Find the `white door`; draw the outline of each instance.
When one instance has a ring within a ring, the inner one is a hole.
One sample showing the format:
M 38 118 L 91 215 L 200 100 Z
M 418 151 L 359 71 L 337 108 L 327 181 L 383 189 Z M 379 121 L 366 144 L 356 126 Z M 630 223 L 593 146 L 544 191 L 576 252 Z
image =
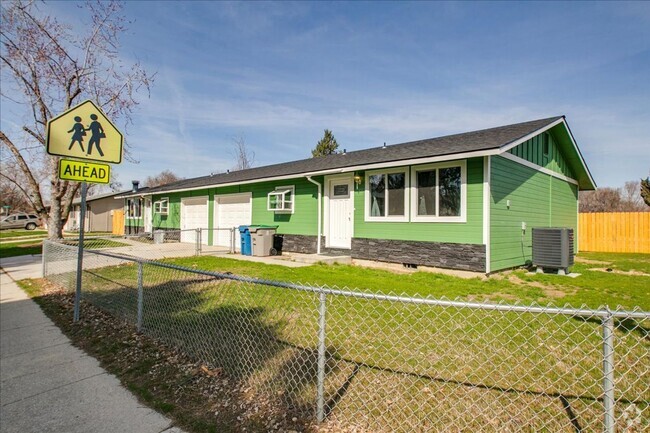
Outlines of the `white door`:
M 144 222 L 144 231 L 148 233 L 152 233 L 152 206 L 151 197 L 147 197 L 146 199 L 145 197 L 144 212 L 144 216 L 143 214 Z
M 214 226 L 217 228 L 215 238 L 215 245 L 229 247 L 231 243 L 231 231 L 226 229 L 236 228 L 242 225 L 250 225 L 252 222 L 252 197 L 250 193 L 244 194 L 232 194 L 215 197 L 215 222 Z M 236 250 L 240 250 L 239 231 L 235 232 L 235 246 Z
M 353 180 L 351 176 L 343 178 L 333 178 L 328 180 L 328 216 L 327 246 L 333 248 L 343 248 L 347 249 L 351 248 L 351 241 L 353 229 Z
M 185 198 L 181 199 L 181 231 L 181 242 L 185 242 L 192 243 L 196 242 L 196 232 L 193 230 L 201 228 L 206 229 L 208 228 L 208 198 L 204 196 L 205 197 L 199 197 Z M 201 243 L 207 245 L 208 236 L 206 231 L 204 231 L 201 238 Z

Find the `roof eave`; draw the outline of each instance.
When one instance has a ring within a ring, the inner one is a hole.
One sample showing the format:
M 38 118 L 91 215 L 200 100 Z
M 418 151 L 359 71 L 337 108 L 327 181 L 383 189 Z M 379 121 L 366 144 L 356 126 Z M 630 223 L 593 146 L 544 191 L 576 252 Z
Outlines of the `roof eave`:
M 500 154 L 500 149 L 496 148 L 477 151 L 464 152 L 430 157 L 423 157 L 410 159 L 394 160 L 383 162 L 350 166 L 332 169 L 307 172 L 301 172 L 287 175 L 259 178 L 241 181 L 209 184 L 203 186 L 154 191 L 144 194 L 136 193 L 124 195 L 116 198 L 128 198 L 140 196 L 156 194 L 155 195 L 190 191 L 255 183 L 266 182 L 298 178 L 310 176 L 317 176 L 351 172 L 364 170 L 370 170 L 405 165 L 411 165 L 422 164 L 485 156 Z

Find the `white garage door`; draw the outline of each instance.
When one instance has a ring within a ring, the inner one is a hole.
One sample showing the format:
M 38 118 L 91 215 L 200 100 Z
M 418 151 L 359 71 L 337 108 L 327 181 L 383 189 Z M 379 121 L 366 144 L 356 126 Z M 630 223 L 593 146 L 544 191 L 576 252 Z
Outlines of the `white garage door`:
M 231 241 L 230 239 L 231 233 L 228 229 L 242 225 L 250 225 L 252 221 L 252 212 L 251 193 L 245 194 L 237 194 L 218 196 L 215 197 L 215 227 L 219 229 L 216 232 L 215 244 L 220 246 L 229 247 Z M 235 246 L 238 251 L 240 247 L 239 234 L 237 230 L 235 236 Z
M 196 232 L 190 230 L 201 228 L 206 229 L 208 228 L 208 197 L 193 197 L 191 198 L 183 198 L 181 201 L 181 229 L 183 230 L 181 233 L 181 242 L 187 242 L 191 243 L 195 242 Z M 207 235 L 207 231 L 204 231 L 200 242 L 207 245 L 208 236 Z

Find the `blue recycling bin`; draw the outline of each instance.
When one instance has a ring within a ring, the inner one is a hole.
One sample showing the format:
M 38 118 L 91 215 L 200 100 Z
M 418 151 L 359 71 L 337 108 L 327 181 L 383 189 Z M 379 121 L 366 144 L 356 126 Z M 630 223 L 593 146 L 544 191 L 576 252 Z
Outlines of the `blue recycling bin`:
M 239 226 L 241 244 L 241 254 L 243 255 L 252 256 L 252 244 L 251 239 L 250 226 L 246 225 Z

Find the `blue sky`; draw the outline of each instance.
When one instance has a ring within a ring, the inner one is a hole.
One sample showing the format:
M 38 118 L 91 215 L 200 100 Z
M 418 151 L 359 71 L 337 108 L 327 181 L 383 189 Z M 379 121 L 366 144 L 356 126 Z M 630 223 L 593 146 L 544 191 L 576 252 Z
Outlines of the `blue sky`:
M 525 2 L 487 3 L 364 2 L 308 3 L 128 2 L 124 11 L 133 22 L 123 40 L 122 55 L 127 62 L 137 58 L 157 77 L 149 99 L 144 97 L 126 136 L 140 164 L 124 163 L 113 168 L 124 186 L 168 168 L 183 177 L 194 177 L 234 167 L 232 137 L 242 135 L 255 156 L 255 166 L 307 158 L 326 127 L 333 130 L 341 148 L 353 150 L 420 139 L 565 114 L 598 186 L 621 186 L 627 180 L 650 176 L 650 3 Z M 69 4 L 51 3 L 46 6 L 62 16 L 69 14 Z

